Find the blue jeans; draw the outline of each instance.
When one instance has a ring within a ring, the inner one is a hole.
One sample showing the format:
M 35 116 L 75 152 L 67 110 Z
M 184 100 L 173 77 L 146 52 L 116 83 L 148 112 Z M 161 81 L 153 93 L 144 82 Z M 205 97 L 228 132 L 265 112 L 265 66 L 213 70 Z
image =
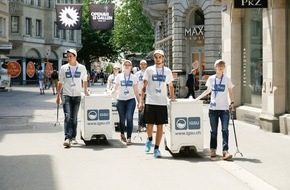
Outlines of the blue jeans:
M 125 128 L 125 121 L 127 121 L 127 139 L 131 138 L 133 127 L 133 116 L 136 105 L 136 101 L 135 98 L 131 98 L 133 99 L 125 100 L 117 100 L 116 106 L 119 114 L 119 126 L 121 134 L 124 134 Z
M 64 100 L 63 109 L 65 118 L 64 121 L 64 129 L 65 139 L 71 139 L 76 137 L 77 133 L 77 118 L 80 104 L 81 98 L 80 96 L 75 97 L 65 96 L 64 95 Z
M 222 129 L 223 147 L 223 151 L 228 151 L 228 145 L 229 133 L 228 128 L 230 116 L 229 115 L 229 110 L 209 110 L 209 117 L 211 128 L 210 148 L 216 150 L 217 146 L 217 132 L 219 119 L 220 117 Z

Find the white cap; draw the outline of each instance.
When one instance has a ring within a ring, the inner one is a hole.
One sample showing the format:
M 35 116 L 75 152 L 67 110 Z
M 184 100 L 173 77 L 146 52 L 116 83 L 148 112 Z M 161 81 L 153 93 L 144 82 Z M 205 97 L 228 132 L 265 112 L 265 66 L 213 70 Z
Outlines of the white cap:
M 219 63 L 223 62 L 221 63 L 225 63 L 223 60 L 219 59 L 215 61 L 214 66 L 215 68 Z
M 70 49 L 65 52 L 67 53 L 71 53 L 75 55 L 77 58 L 77 53 L 75 49 Z
M 132 65 L 132 62 L 130 60 L 126 60 L 125 59 L 124 64 L 127 62 L 131 65 Z
M 140 63 L 146 63 L 147 65 L 147 61 L 145 60 L 141 60 Z
M 120 65 L 117 63 L 115 63 L 113 67 L 113 68 L 117 68 L 120 69 Z
M 163 56 L 164 56 L 164 52 L 161 50 L 155 50 L 153 55 L 157 54 L 157 53 L 162 55 Z

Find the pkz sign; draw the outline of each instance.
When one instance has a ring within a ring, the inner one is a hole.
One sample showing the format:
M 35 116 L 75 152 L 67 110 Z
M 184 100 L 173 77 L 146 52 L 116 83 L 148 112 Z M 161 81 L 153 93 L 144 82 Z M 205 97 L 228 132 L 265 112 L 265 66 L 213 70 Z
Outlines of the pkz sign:
M 268 0 L 234 0 L 234 8 L 267 8 L 268 6 Z

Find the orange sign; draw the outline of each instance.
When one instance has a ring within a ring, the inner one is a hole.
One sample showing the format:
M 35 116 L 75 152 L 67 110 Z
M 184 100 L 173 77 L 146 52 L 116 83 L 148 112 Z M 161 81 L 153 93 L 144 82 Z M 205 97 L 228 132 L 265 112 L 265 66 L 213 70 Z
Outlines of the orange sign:
M 35 66 L 33 62 L 31 61 L 29 61 L 27 65 L 27 70 L 26 68 L 27 72 L 27 75 L 31 78 L 34 76 L 35 72 Z
M 51 75 L 53 71 L 53 64 L 49 62 L 44 63 L 46 64 L 45 69 L 45 75 L 47 76 L 51 76 Z
M 21 67 L 19 63 L 15 61 L 10 61 L 8 64 L 7 72 L 9 76 L 10 74 L 11 78 L 15 78 L 19 76 L 21 72 Z

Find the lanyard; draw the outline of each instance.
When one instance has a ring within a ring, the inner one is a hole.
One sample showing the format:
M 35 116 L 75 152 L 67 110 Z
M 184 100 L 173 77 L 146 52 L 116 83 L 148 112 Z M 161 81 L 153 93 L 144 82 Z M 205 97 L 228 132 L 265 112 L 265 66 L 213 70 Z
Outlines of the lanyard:
M 220 80 L 219 84 L 217 87 L 216 80 L 216 76 L 215 79 L 214 87 L 214 91 L 215 99 L 218 93 L 218 86 L 220 86 L 222 82 L 223 78 L 223 74 Z
M 157 70 L 157 66 L 156 68 L 157 78 L 159 82 L 159 89 L 161 84 L 161 79 L 158 77 L 161 76 L 161 78 L 164 74 L 164 66 L 162 66 L 162 72 L 160 76 Z
M 73 77 L 74 78 L 76 73 L 78 69 L 78 67 L 76 67 L 76 69 L 74 73 L 74 75 L 72 75 L 72 72 L 70 66 L 69 69 L 70 75 L 72 78 L 73 81 Z
M 127 81 L 124 73 L 124 77 L 126 88 L 127 90 L 128 83 L 130 80 L 130 73 Z

